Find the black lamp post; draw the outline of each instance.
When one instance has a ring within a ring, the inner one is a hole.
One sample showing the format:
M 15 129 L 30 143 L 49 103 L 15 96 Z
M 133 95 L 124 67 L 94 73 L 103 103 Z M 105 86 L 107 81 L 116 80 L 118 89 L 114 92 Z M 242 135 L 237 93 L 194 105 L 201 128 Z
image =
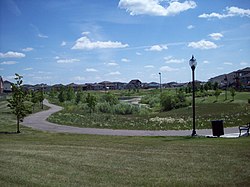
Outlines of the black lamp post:
M 162 92 L 161 79 L 161 73 L 159 71 L 160 83 L 160 91 Z
M 192 96 L 192 100 L 193 116 L 193 127 L 192 136 L 196 136 L 197 134 L 196 135 L 195 124 L 195 81 L 194 72 L 197 64 L 196 60 L 192 54 L 192 57 L 189 62 L 189 64 L 192 70 L 192 88 L 193 92 Z

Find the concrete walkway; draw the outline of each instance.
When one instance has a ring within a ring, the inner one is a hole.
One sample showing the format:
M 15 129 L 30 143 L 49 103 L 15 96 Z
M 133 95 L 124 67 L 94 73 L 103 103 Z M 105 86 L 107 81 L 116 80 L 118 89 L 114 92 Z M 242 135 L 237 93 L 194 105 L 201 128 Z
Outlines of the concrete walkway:
M 62 107 L 51 104 L 46 100 L 44 100 L 44 104 L 51 108 L 48 110 L 36 113 L 24 118 L 22 125 L 25 126 L 38 130 L 53 132 L 64 133 L 87 134 L 102 135 L 125 136 L 190 136 L 192 131 L 190 130 L 163 130 L 165 131 L 158 130 L 152 131 L 154 130 L 116 130 L 110 129 L 88 128 L 84 128 L 61 125 L 56 124 L 46 121 L 46 120 L 50 115 L 63 109 Z M 209 135 L 213 134 L 211 129 L 203 129 L 201 130 L 196 130 L 197 134 L 203 136 Z M 239 131 L 237 127 L 233 127 L 231 128 L 225 128 L 224 130 L 225 134 L 235 133 Z

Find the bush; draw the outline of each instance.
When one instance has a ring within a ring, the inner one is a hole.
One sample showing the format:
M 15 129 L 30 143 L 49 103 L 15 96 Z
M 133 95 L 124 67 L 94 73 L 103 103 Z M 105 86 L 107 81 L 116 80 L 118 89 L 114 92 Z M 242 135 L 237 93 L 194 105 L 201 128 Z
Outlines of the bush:
M 250 104 L 250 97 L 248 100 L 248 104 Z
M 186 101 L 186 98 L 184 93 L 181 92 L 175 96 L 167 94 L 168 93 L 162 93 L 160 99 L 160 103 L 163 111 L 168 111 L 174 109 L 185 107 L 190 105 L 190 102 Z
M 97 110 L 103 113 L 112 113 L 113 111 L 112 106 L 107 102 L 103 102 L 105 103 L 98 103 L 97 106 Z
M 120 104 L 115 105 L 113 109 L 115 110 L 113 112 L 116 114 L 120 114 L 125 115 L 137 113 L 139 112 L 139 107 L 134 105 L 124 103 L 120 103 Z
M 176 102 L 174 97 L 173 96 L 166 93 L 162 93 L 160 97 L 160 103 L 163 111 L 168 111 L 174 109 L 172 108 L 176 108 L 175 107 Z
M 101 100 L 103 100 L 105 102 L 109 103 L 111 105 L 115 105 L 119 103 L 118 98 L 114 95 L 110 93 L 106 93 L 108 94 L 104 94 L 101 98 Z

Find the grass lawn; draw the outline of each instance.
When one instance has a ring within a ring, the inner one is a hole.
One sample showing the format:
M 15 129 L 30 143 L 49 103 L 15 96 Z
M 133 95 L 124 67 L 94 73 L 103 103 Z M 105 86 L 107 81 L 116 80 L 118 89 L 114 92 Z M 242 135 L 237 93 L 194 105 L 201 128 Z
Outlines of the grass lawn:
M 249 142 L 250 144 L 250 137 L 244 137 L 236 139 L 216 139 L 181 137 L 129 137 L 107 136 L 62 134 L 41 132 L 33 130 L 29 128 L 21 126 L 21 134 L 0 134 L 0 186 L 250 186 L 250 171 L 248 167 L 250 155 Z M 2 101 L 0 104 L 0 131 L 8 131 L 11 129 L 15 130 L 15 119 L 3 105 Z
M 176 137 L 125 137 L 80 135 L 56 134 L 39 132 L 33 131 L 27 128 L 23 128 L 23 133 L 19 134 L 0 134 L 0 150 L 1 154 L 0 161 L 0 186 L 94 186 L 249 186 L 250 171 L 248 167 L 250 152 L 249 148 L 250 138 L 228 139 L 212 139 L 198 138 Z

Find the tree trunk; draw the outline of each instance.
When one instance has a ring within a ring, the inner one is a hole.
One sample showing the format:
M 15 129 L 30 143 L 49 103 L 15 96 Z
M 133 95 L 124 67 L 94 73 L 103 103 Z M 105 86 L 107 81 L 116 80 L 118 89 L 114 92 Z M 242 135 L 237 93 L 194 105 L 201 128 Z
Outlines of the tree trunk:
M 19 117 L 17 117 L 17 133 L 20 133 L 19 125 L 20 121 Z

